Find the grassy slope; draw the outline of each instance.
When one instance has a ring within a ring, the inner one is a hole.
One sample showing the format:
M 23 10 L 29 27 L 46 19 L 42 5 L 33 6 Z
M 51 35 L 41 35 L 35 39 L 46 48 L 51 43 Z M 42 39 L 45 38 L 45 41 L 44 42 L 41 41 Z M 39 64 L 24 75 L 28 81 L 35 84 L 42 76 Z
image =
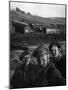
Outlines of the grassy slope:
M 38 16 L 34 16 L 23 13 L 19 12 L 10 12 L 10 17 L 13 19 L 20 20 L 20 21 L 24 19 L 27 23 L 27 21 L 30 22 L 36 23 L 47 24 L 65 24 L 65 18 L 56 18 L 58 17 L 51 18 L 53 17 L 49 18 L 43 18 Z

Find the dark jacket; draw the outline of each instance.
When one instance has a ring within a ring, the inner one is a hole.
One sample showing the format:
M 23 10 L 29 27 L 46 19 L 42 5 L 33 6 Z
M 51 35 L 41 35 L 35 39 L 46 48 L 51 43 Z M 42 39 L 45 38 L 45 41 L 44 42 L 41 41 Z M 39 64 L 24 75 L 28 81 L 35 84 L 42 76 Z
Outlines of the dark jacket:
M 50 62 L 45 68 L 41 68 L 39 65 L 35 65 L 34 63 L 34 65 L 30 64 L 27 66 L 25 70 L 24 70 L 21 68 L 15 72 L 15 73 L 12 79 L 11 78 L 11 83 L 14 89 L 15 88 L 22 88 L 35 87 L 50 86 L 54 86 L 65 85 L 65 81 L 63 77 L 62 77 L 60 73 L 53 63 Z
M 66 58 L 67 57 L 63 56 L 58 60 L 53 58 L 53 61 L 56 61 L 54 62 L 56 67 L 60 72 L 62 76 L 66 79 Z

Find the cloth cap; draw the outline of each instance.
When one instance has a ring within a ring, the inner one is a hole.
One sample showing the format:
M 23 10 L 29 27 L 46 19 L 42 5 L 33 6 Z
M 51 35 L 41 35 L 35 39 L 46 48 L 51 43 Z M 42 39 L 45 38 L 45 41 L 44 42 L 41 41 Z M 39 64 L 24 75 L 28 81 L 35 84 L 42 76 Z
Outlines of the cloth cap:
M 47 45 L 43 44 L 41 45 L 34 51 L 33 56 L 36 57 L 39 55 L 46 54 L 50 54 L 49 49 L 45 46 Z

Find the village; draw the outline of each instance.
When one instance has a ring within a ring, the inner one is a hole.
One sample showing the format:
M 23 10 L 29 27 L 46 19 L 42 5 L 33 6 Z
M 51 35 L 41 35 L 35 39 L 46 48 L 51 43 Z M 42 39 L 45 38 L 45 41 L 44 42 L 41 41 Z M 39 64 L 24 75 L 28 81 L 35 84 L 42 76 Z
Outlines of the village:
M 44 22 L 42 18 L 40 18 L 41 19 L 40 23 L 39 20 L 31 20 L 31 19 L 35 18 L 32 16 L 27 14 L 27 15 L 23 13 L 21 12 L 23 11 L 18 10 L 18 9 L 17 7 L 16 11 L 11 11 L 10 18 L 10 28 L 12 29 L 11 32 L 13 33 L 17 32 L 20 33 L 26 33 L 39 32 L 45 32 L 47 34 L 51 34 L 55 33 L 56 34 L 63 33 L 67 32 L 64 30 L 66 29 L 65 20 L 65 19 L 60 20 L 60 21 L 52 19 L 50 19 L 50 23 L 48 19 L 47 21 L 45 20 Z M 38 16 L 36 19 L 40 19 L 39 18 Z M 17 15 L 17 17 L 13 16 L 16 15 Z M 25 16 L 24 18 L 23 20 L 23 16 Z M 27 21 L 26 19 L 27 17 Z M 29 19 L 30 18 L 30 21 Z

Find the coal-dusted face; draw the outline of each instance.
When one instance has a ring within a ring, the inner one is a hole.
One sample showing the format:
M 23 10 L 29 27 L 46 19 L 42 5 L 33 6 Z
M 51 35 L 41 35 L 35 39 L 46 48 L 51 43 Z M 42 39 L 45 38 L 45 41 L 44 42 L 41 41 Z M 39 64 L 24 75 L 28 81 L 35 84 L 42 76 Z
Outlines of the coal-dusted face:
M 50 55 L 46 53 L 42 54 L 39 56 L 39 63 L 41 67 L 46 67 L 47 63 L 48 64 L 50 60 Z
M 58 58 L 60 54 L 60 49 L 56 46 L 52 46 L 51 51 L 51 52 L 53 56 L 53 57 Z
M 31 60 L 31 56 L 32 55 L 28 54 L 24 56 L 23 63 L 24 61 L 27 65 Z

